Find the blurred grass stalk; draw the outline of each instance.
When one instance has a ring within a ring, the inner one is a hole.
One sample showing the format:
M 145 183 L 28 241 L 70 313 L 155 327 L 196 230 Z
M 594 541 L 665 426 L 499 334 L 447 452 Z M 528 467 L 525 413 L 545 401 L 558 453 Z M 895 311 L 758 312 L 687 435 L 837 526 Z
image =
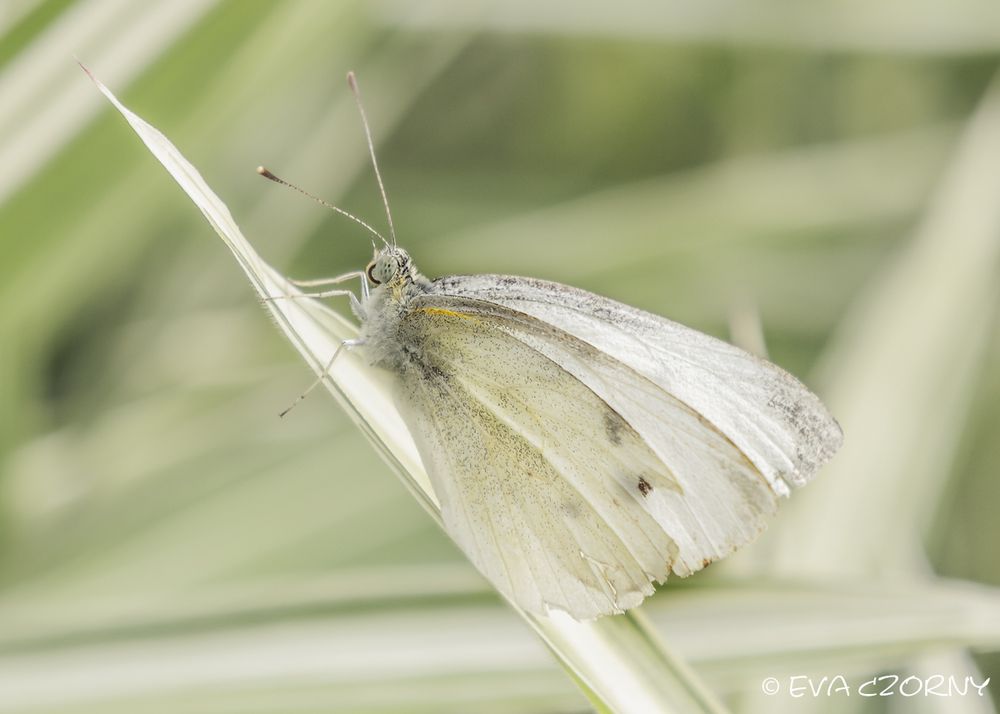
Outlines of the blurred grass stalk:
M 5 138 L 0 144 L 0 164 L 6 168 L 0 175 L 0 204 L 14 193 L 75 137 L 79 128 L 96 112 L 97 106 L 85 100 L 87 88 L 66 72 L 67 46 L 94 62 L 108 66 L 113 74 L 109 80 L 126 85 L 144 70 L 217 4 L 217 0 L 154 0 L 140 4 L 124 0 L 88 0 L 73 5 L 35 41 L 30 52 L 19 53 L 0 72 L 0 131 Z
M 884 573 L 887 569 L 922 570 L 926 567 L 913 540 L 935 515 L 970 405 L 997 314 L 1000 256 L 1000 176 L 1000 78 L 997 74 L 959 138 L 953 156 L 922 222 L 883 280 L 858 299 L 840 325 L 823 358 L 818 377 L 829 405 L 852 436 L 825 475 L 790 508 L 788 532 L 797 534 L 782 543 L 776 566 L 788 573 L 828 576 L 833 568 L 867 574 Z M 833 540 L 809 525 L 819 511 L 855 525 Z
M 282 330 L 316 374 L 324 378 L 326 386 L 426 510 L 441 524 L 438 503 L 412 440 L 391 399 L 384 377 L 365 366 L 357 356 L 346 351 L 328 372 L 327 366 L 342 342 L 357 335 L 355 327 L 323 304 L 305 297 L 281 275 L 263 261 L 246 240 L 225 205 L 206 184 L 198 172 L 160 132 L 123 106 L 102 83 L 96 84 L 122 114 L 150 150 L 187 193 L 233 253 L 257 293 Z M 690 669 L 663 647 L 643 617 L 637 613 L 580 623 L 559 612 L 543 618 L 531 615 L 511 604 L 541 637 L 600 712 L 720 712 L 724 709 Z
M 931 580 L 933 573 L 920 544 L 943 494 L 987 351 L 1000 300 L 1000 201 L 1000 175 L 996 160 L 1000 153 L 1000 73 L 993 80 L 959 140 L 954 156 L 926 215 L 885 280 L 856 302 L 826 353 L 820 372 L 828 402 L 851 437 L 823 478 L 789 509 L 787 529 L 771 563 L 772 570 L 799 577 L 804 574 L 820 579 L 841 578 L 847 573 L 876 578 L 903 574 Z M 978 669 L 966 650 L 960 647 L 945 652 L 915 656 L 910 671 L 945 673 L 961 678 Z M 834 539 L 812 526 L 821 511 L 830 522 L 853 524 Z M 992 712 L 987 701 L 961 700 L 963 712 Z M 956 703 L 928 701 L 927 711 L 957 712 Z M 804 706 L 821 712 L 815 700 Z

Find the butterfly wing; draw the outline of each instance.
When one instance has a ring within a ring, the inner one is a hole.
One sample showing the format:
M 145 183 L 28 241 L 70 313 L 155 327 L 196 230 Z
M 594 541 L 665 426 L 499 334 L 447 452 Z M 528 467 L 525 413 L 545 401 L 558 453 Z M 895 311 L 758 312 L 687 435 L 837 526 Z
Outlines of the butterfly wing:
M 670 571 L 685 575 L 724 555 L 756 536 L 775 507 L 775 493 L 763 476 L 730 439 L 690 407 L 628 365 L 555 326 L 493 302 L 456 296 L 428 295 L 414 300 L 409 316 L 403 321 L 401 341 L 415 347 L 409 374 L 399 381 L 399 401 L 439 498 L 446 526 L 460 547 L 498 589 L 531 613 L 557 607 L 582 620 L 620 611 L 638 605 Z
M 788 496 L 791 487 L 803 486 L 834 454 L 842 442 L 842 430 L 817 397 L 792 375 L 772 364 L 727 343 L 661 317 L 582 290 L 552 282 L 506 276 L 479 275 L 442 278 L 432 284 L 433 299 L 465 298 L 508 308 L 566 332 L 625 365 L 692 409 L 730 439 L 764 476 L 778 495 Z

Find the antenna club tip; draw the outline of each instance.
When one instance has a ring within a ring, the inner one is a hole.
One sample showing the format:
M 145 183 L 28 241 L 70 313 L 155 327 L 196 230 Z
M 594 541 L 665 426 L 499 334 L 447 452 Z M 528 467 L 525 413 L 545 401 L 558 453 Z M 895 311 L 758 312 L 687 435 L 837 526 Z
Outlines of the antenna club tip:
M 355 74 L 353 70 L 347 72 L 346 76 L 348 84 L 351 89 L 356 90 L 357 88 L 357 84 Z
M 263 166 L 258 166 L 256 169 L 256 173 L 265 178 L 272 180 L 272 181 L 277 180 L 276 176 L 266 168 Z

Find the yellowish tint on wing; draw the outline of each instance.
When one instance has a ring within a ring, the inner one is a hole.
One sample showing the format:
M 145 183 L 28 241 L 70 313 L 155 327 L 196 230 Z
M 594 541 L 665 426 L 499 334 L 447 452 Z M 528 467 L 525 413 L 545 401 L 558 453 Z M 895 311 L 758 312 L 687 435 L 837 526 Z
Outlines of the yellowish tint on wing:
M 476 319 L 471 315 L 442 308 L 430 307 L 421 307 L 416 310 L 427 314 L 454 317 L 471 320 Z

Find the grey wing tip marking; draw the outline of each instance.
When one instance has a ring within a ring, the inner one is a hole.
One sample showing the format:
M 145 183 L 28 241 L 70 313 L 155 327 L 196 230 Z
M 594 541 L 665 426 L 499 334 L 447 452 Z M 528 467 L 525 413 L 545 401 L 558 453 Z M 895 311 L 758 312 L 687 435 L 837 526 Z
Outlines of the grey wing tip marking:
M 792 473 L 782 475 L 783 480 L 791 487 L 801 487 L 808 483 L 824 465 L 830 462 L 843 443 L 844 437 L 843 429 L 816 395 L 807 391 L 804 396 L 794 400 L 783 400 L 778 396 L 772 398 L 770 405 L 781 413 L 788 423 L 795 425 L 798 438 Z

